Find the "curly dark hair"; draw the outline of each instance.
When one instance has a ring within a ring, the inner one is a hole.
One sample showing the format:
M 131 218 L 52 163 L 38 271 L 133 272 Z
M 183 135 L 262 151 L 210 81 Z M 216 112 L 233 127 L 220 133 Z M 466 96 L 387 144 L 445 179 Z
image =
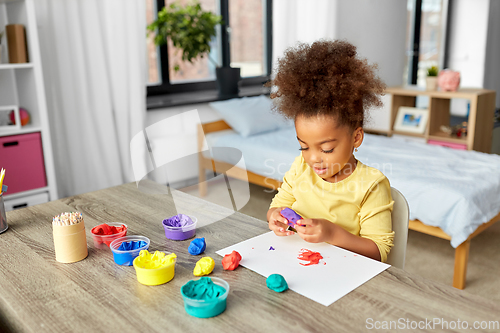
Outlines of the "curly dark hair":
M 364 111 L 370 107 L 383 105 L 380 98 L 385 89 L 385 85 L 375 73 L 377 66 L 368 64 L 367 60 L 357 57 L 356 47 L 348 42 L 343 40 L 330 41 L 326 40 L 320 40 L 309 45 L 302 43 L 287 49 L 283 57 L 279 59 L 275 72 L 275 77 L 265 84 L 272 88 L 271 97 L 274 101 L 274 109 L 287 118 L 296 119 L 298 115 L 308 117 L 320 115 L 333 116 L 339 125 L 348 125 L 352 130 L 363 126 L 364 117 Z

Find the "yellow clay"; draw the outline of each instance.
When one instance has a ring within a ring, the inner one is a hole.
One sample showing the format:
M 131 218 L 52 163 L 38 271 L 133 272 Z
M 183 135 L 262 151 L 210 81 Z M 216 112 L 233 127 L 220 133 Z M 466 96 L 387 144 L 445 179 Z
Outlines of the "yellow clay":
M 202 276 L 210 274 L 213 271 L 215 264 L 214 260 L 210 257 L 203 257 L 197 262 L 195 267 L 193 273 L 196 276 Z
M 175 274 L 175 269 L 176 255 L 173 253 L 166 256 L 164 252 L 156 251 L 153 255 L 146 250 L 142 250 L 137 258 L 136 257 L 133 263 L 136 273 L 138 281 L 143 284 L 148 285 L 157 285 L 165 283 L 171 280 Z
M 159 251 L 155 251 L 153 255 L 147 250 L 141 250 L 138 257 L 137 262 L 137 266 L 141 268 L 150 269 L 156 269 L 168 266 L 175 262 L 176 257 L 175 253 L 167 255 L 164 253 Z

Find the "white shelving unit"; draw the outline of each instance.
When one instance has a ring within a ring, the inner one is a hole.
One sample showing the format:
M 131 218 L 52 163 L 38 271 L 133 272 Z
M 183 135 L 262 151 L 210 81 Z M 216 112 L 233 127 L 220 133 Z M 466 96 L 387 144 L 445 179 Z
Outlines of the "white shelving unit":
M 9 136 L 33 133 L 40 133 L 43 152 L 43 160 L 47 185 L 43 187 L 37 187 L 15 193 L 7 192 L 4 197 L 6 207 L 21 207 L 57 199 L 58 198 L 50 133 L 40 53 L 34 5 L 33 0 L 0 0 L 0 31 L 4 31 L 7 24 L 21 24 L 25 26 L 26 40 L 28 51 L 29 63 L 17 64 L 8 64 L 8 52 L 5 34 L 2 41 L 2 59 L 0 65 L 0 106 L 16 105 L 29 111 L 31 119 L 29 123 L 19 129 L 0 127 L 0 139 Z M 0 167 L 4 163 L 0 153 Z M 19 203 L 12 206 L 12 202 Z M 6 186 L 10 184 L 5 181 Z

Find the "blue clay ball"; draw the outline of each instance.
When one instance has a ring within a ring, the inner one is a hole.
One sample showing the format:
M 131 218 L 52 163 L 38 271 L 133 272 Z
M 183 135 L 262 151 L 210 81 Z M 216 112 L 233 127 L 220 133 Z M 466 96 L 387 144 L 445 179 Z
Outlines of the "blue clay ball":
M 272 274 L 267 278 L 266 283 L 267 287 L 272 290 L 276 292 L 282 292 L 288 289 L 288 286 L 286 281 L 282 275 L 278 274 Z
M 197 255 L 201 254 L 205 251 L 206 247 L 205 239 L 203 238 L 197 238 L 192 241 L 191 242 L 188 248 L 188 252 L 192 255 Z

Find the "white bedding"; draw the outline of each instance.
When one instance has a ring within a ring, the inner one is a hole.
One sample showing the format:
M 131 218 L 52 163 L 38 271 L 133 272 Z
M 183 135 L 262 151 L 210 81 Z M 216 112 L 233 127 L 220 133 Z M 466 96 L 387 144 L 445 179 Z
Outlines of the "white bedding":
M 464 151 L 409 141 L 402 139 L 367 134 L 363 143 L 355 155 L 364 164 L 378 168 L 387 176 L 392 186 L 401 191 L 409 203 L 411 219 L 417 219 L 428 225 L 439 227 L 451 237 L 451 246 L 456 247 L 461 243 L 482 224 L 494 217 L 500 210 L 500 156 L 472 151 Z M 242 152 L 247 169 L 257 174 L 281 180 L 296 156 L 300 154 L 294 127 L 290 127 L 279 131 L 265 133 L 245 138 L 230 130 L 207 134 L 208 147 L 234 147 Z M 219 151 L 215 159 L 234 164 L 240 159 L 230 150 L 225 155 Z

